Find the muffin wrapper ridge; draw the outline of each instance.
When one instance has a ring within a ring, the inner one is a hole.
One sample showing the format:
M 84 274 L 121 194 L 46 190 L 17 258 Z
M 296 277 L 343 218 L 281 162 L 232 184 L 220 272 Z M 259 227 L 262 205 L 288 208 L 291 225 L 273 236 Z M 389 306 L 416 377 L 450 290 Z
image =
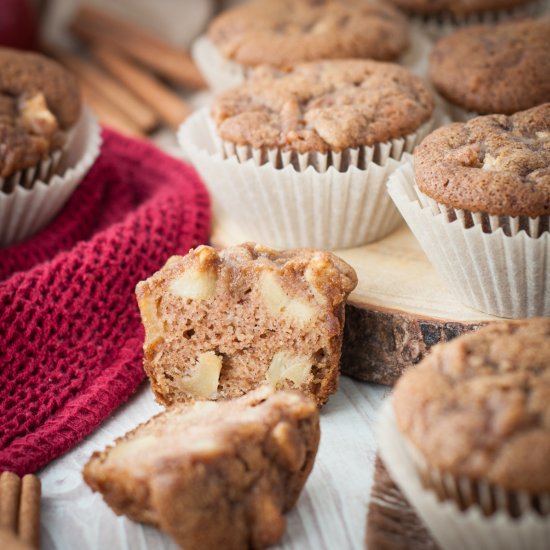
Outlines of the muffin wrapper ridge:
M 205 109 L 194 114 L 179 128 L 178 141 L 210 189 L 216 206 L 228 220 L 235 222 L 246 234 L 249 239 L 279 248 L 312 247 L 332 249 L 354 247 L 379 239 L 393 230 L 400 222 L 400 216 L 387 194 L 385 183 L 389 176 L 400 164 L 400 158 L 404 149 L 409 150 L 429 131 L 428 127 L 414 135 L 380 147 L 374 158 L 384 159 L 383 165 L 364 161 L 372 153 L 343 154 L 337 159 L 322 155 L 299 158 L 276 151 L 266 152 L 237 147 L 228 151 L 227 158 L 207 109 Z M 340 172 L 331 162 L 346 167 Z
M 51 166 L 44 170 L 52 176 L 45 181 L 41 180 L 42 168 L 38 171 L 38 175 L 28 187 L 18 183 L 9 193 L 0 191 L 0 246 L 6 246 L 21 241 L 35 233 L 49 223 L 61 209 L 93 164 L 99 153 L 101 142 L 100 128 L 95 117 L 88 108 L 84 108 L 81 116 L 75 127 L 67 148 L 57 161 L 56 171 L 53 175 Z
M 388 192 L 428 257 L 446 284 L 459 300 L 468 306 L 499 317 L 518 318 L 550 315 L 550 279 L 547 275 L 550 271 L 550 216 L 544 216 L 539 218 L 496 216 L 449 208 L 430 199 L 416 188 L 412 162 L 410 157 L 391 177 L 388 183 Z
M 195 62 L 204 76 L 208 83 L 210 88 L 215 92 L 219 92 L 237 85 L 243 82 L 250 70 L 238 63 L 230 60 L 225 59 L 212 42 L 205 34 L 196 39 L 191 48 L 191 54 Z
M 544 4 L 544 0 L 532 0 L 525 4 L 501 10 L 467 14 L 455 14 L 448 12 L 440 14 L 409 14 L 409 20 L 413 27 L 419 27 L 434 40 L 468 26 L 482 24 L 497 24 L 514 18 L 529 17 L 535 16 L 541 11 Z
M 480 548 L 487 550 L 542 550 L 547 548 L 550 532 L 550 518 L 542 516 L 540 512 L 530 506 L 531 499 L 529 495 L 519 493 L 514 496 L 516 501 L 523 504 L 519 517 L 508 512 L 507 499 L 503 497 L 504 492 L 490 487 L 487 483 L 449 476 L 442 476 L 437 472 L 426 472 L 425 464 L 420 455 L 399 431 L 390 399 L 387 399 L 380 410 L 377 428 L 377 436 L 381 457 L 392 478 L 421 518 L 443 550 L 476 550 Z M 482 502 L 491 501 L 491 514 L 484 513 L 482 505 L 472 504 L 463 511 L 460 503 L 468 501 L 475 485 L 475 493 L 480 495 Z M 546 495 L 540 499 L 541 506 L 550 512 L 550 495 Z M 441 502 L 437 495 L 442 493 L 443 487 L 447 498 Z
M 59 172 L 61 163 L 69 147 L 68 142 L 63 149 L 55 151 L 37 165 L 14 173 L 10 176 L 6 178 L 0 178 L 0 193 L 4 194 L 8 194 L 14 190 L 18 186 L 28 189 L 32 188 L 37 181 L 41 181 L 47 183 L 55 174 Z

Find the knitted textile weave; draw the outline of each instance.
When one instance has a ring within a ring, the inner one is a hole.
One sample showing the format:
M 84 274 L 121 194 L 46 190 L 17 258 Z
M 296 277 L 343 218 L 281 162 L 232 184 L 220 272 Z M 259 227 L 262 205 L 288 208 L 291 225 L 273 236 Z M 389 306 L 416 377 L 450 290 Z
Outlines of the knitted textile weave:
M 101 156 L 62 211 L 50 225 L 30 240 L 0 251 L 0 470 L 10 470 L 20 475 L 34 471 L 68 450 L 89 433 L 131 395 L 143 379 L 142 356 L 143 333 L 134 293 L 135 284 L 160 268 L 171 254 L 185 252 L 208 239 L 210 216 L 208 192 L 190 167 L 163 154 L 147 143 L 128 139 L 105 129 Z

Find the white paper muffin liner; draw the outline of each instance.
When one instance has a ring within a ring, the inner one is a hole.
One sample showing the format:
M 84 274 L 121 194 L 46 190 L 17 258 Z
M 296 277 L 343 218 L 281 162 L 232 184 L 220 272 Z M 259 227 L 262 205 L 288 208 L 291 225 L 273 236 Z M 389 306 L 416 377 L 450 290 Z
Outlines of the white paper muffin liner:
M 544 4 L 544 0 L 532 0 L 525 4 L 502 10 L 465 14 L 454 14 L 449 12 L 437 14 L 414 14 L 410 13 L 408 17 L 413 26 L 421 29 L 434 40 L 468 26 L 480 24 L 497 24 L 514 18 L 529 17 L 535 16 L 541 11 Z
M 224 58 L 218 49 L 208 37 L 207 35 L 202 35 L 194 41 L 191 47 L 191 55 L 212 90 L 217 93 L 242 83 L 245 79 L 250 70 L 238 63 Z
M 8 193 L 0 191 L 0 246 L 6 246 L 21 241 L 35 233 L 49 223 L 60 210 L 91 167 L 99 154 L 101 142 L 100 127 L 91 111 L 85 107 L 74 129 L 74 134 L 67 149 L 56 162 L 57 174 L 51 175 L 51 166 L 44 172 L 52 177 L 44 181 L 33 176 L 30 188 L 18 184 Z
M 443 550 L 547 550 L 550 537 L 550 516 L 542 516 L 528 505 L 529 499 L 528 495 L 517 493 L 517 500 L 526 503 L 519 518 L 508 513 L 505 499 L 491 498 L 497 509 L 487 516 L 479 505 L 471 505 L 465 510 L 461 510 L 459 505 L 452 500 L 439 501 L 435 491 L 425 488 L 422 481 L 422 477 L 414 455 L 418 456 L 418 452 L 411 452 L 413 448 L 402 435 L 398 428 L 390 398 L 383 403 L 379 415 L 377 425 L 377 435 L 381 457 L 391 477 L 420 517 Z M 473 481 L 464 479 L 458 479 L 447 476 L 444 481 L 445 486 L 454 487 L 448 491 L 464 491 L 463 498 L 467 500 Z M 480 495 L 488 494 L 491 490 L 488 485 L 480 482 L 476 488 Z M 544 506 L 548 506 L 548 496 L 543 496 Z
M 391 176 L 388 185 L 388 192 L 429 259 L 449 288 L 459 300 L 470 307 L 499 317 L 518 318 L 550 315 L 550 237 L 548 216 L 538 218 L 494 216 L 445 207 L 426 197 L 416 187 L 411 157 Z
M 195 113 L 184 122 L 178 133 L 178 141 L 212 193 L 215 205 L 246 232 L 250 239 L 278 248 L 311 247 L 329 249 L 354 247 L 376 240 L 392 231 L 400 222 L 400 216 L 388 196 L 385 187 L 388 177 L 401 163 L 391 155 L 400 158 L 404 148 L 409 149 L 429 130 L 422 128 L 415 141 L 410 136 L 401 144 L 391 143 L 372 154 L 386 160 L 382 166 L 374 162 L 364 163 L 367 153 L 343 155 L 340 166 L 345 166 L 345 171 L 340 171 L 329 163 L 336 159 L 321 159 L 321 155 L 300 159 L 291 155 L 281 155 L 279 151 L 265 154 L 246 147 L 233 149 L 225 159 L 222 153 L 223 149 L 207 110 L 203 109 Z M 355 157 L 363 162 L 364 168 L 359 168 L 351 163 Z M 272 155 L 274 164 L 268 162 Z

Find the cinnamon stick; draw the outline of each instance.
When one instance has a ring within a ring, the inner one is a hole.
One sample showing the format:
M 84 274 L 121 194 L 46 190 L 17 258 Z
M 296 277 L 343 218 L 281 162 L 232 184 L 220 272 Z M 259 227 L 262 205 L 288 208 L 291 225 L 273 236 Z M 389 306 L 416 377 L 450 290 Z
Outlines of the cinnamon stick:
M 114 108 L 124 114 L 126 119 L 131 121 L 140 132 L 147 133 L 153 130 L 158 125 L 158 119 L 156 113 L 125 86 L 100 68 L 85 59 L 64 50 L 47 45 L 47 52 L 54 56 L 88 86 L 96 89 L 98 93 L 105 97 L 106 101 L 112 103 Z
M 190 108 L 183 99 L 166 87 L 144 70 L 134 64 L 123 55 L 114 50 L 100 44 L 93 44 L 90 49 L 93 56 L 98 62 L 136 93 L 139 97 L 151 107 L 166 124 L 176 129 L 191 112 Z
M 13 533 L 17 533 L 18 517 L 18 513 L 20 496 L 21 480 L 16 474 L 6 471 L 1 474 L 0 479 L 0 528 Z
M 19 509 L 18 532 L 20 540 L 25 544 L 38 549 L 40 545 L 40 510 L 41 488 L 41 483 L 39 478 L 33 475 L 26 475 L 22 478 L 21 487 L 21 493 Z
M 194 90 L 199 90 L 207 87 L 206 81 L 187 52 L 174 47 L 161 40 L 146 30 L 133 23 L 119 18 L 90 6 L 82 6 L 78 11 L 71 27 L 74 33 L 86 41 L 91 41 L 117 48 L 127 55 L 143 64 L 172 82 Z
M 96 115 L 101 123 L 121 133 L 131 137 L 144 137 L 140 130 L 131 119 L 128 118 L 124 113 L 120 111 L 99 92 L 93 87 L 86 82 L 81 80 L 80 85 L 84 98 Z

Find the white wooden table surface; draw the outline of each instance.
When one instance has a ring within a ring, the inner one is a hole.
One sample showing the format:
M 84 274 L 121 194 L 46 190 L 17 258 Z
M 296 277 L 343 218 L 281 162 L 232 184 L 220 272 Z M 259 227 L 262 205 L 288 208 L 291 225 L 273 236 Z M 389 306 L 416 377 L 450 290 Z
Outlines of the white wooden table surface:
M 287 531 L 281 545 L 274 547 L 287 550 L 332 550 L 364 548 L 366 520 L 376 448 L 374 433 L 376 413 L 383 398 L 388 392 L 387 388 L 354 381 L 342 376 L 339 390 L 321 411 L 321 443 L 313 470 L 296 506 L 287 516 Z M 113 549 L 128 550 L 177 549 L 176 545 L 166 536 L 156 529 L 135 523 L 124 517 L 117 517 L 103 501 L 99 494 L 93 494 L 84 482 L 81 473 L 83 466 L 95 450 L 100 450 L 133 427 L 162 409 L 155 402 L 146 382 L 137 394 L 91 435 L 66 455 L 55 461 L 39 473 L 43 488 L 42 515 L 42 549 L 47 550 L 72 550 Z

